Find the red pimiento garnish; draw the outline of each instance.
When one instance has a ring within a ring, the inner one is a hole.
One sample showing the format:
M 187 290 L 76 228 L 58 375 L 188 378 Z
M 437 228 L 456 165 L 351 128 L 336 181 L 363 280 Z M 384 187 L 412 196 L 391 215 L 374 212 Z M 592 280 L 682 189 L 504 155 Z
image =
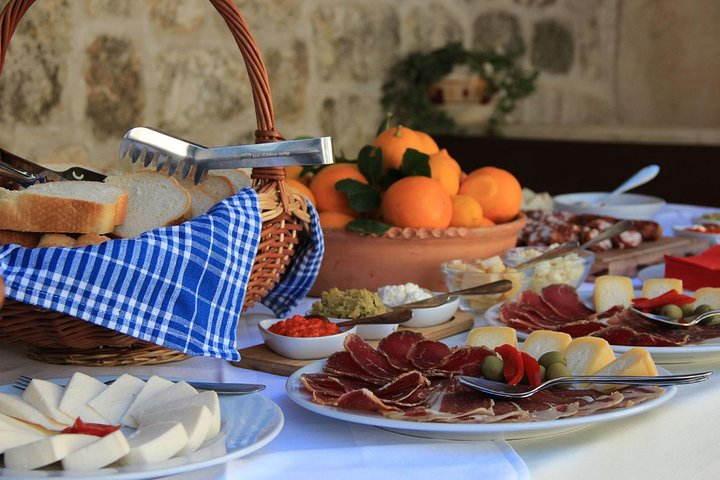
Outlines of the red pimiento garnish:
M 271 333 L 292 337 L 316 337 L 332 335 L 341 333 L 340 328 L 335 324 L 320 316 L 308 316 L 294 315 L 293 317 L 273 324 L 268 329 Z
M 530 386 L 534 387 L 539 386 L 542 382 L 542 373 L 540 365 L 536 359 L 530 355 L 524 352 L 520 352 L 523 364 L 525 376 L 527 377 Z
M 671 290 L 656 297 L 648 298 L 641 297 L 632 299 L 632 303 L 634 307 L 642 310 L 658 308 L 667 305 L 672 304 L 680 306 L 692 303 L 696 300 L 693 297 L 679 293 L 675 290 Z
M 120 429 L 120 426 L 92 423 L 84 423 L 79 416 L 75 421 L 73 425 L 62 430 L 62 433 L 82 434 L 98 436 L 99 437 L 103 437 Z
M 508 343 L 495 348 L 495 350 L 501 357 L 503 361 L 503 375 L 507 383 L 513 385 L 518 384 L 523 377 L 524 371 L 523 361 L 518 349 Z

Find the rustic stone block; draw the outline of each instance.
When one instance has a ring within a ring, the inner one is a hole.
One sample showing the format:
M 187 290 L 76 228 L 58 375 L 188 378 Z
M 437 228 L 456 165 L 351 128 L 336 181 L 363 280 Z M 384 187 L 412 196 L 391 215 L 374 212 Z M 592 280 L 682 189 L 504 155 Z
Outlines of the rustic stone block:
M 129 128 L 141 122 L 145 102 L 144 87 L 141 75 L 141 65 L 135 46 L 130 40 L 107 36 L 100 36 L 94 40 L 87 50 L 87 68 L 85 72 L 85 80 L 87 87 L 87 104 L 85 113 L 92 125 L 93 134 L 99 139 L 107 139 L 113 137 L 121 137 Z
M 158 117 L 160 127 L 174 133 L 181 134 L 187 131 L 196 124 L 212 123 L 229 119 L 245 111 L 251 100 L 250 88 L 241 55 L 238 51 L 231 54 L 214 49 L 168 50 L 157 56 L 156 63 L 158 74 L 158 87 L 154 94 L 159 96 L 155 101 L 158 106 Z
M 567 26 L 555 20 L 545 20 L 539 22 L 535 25 L 532 44 L 531 62 L 537 68 L 552 73 L 567 73 L 572 68 L 574 57 L 574 40 L 572 32 Z
M 478 15 L 473 24 L 473 38 L 472 45 L 475 50 L 494 50 L 504 52 L 513 52 L 525 49 L 525 43 L 521 31 L 519 20 L 516 16 L 508 12 L 500 11 L 492 11 Z
M 306 106 L 309 66 L 307 45 L 298 39 L 286 48 L 269 50 L 265 56 L 273 97 L 276 117 L 285 121 L 291 121 L 299 118 Z
M 150 12 L 150 17 L 153 23 L 164 29 L 180 32 L 193 32 L 198 30 L 203 24 L 206 18 L 211 14 L 215 14 L 214 10 L 208 1 L 187 0 L 145 0 Z
M 352 159 L 362 146 L 370 143 L 374 139 L 377 126 L 381 117 L 378 104 L 376 100 L 369 100 L 356 94 L 349 94 L 328 97 L 323 100 L 319 116 L 322 136 L 328 135 L 332 137 L 336 156 L 342 151 Z
M 127 0 L 119 1 L 97 0 L 83 0 L 82 4 L 86 13 L 94 17 L 98 17 L 102 15 L 128 17 L 140 7 L 142 0 Z
M 450 42 L 457 41 L 462 42 L 464 35 L 462 27 L 451 10 L 441 3 L 433 2 L 427 5 L 414 7 L 410 10 L 403 21 L 402 32 L 406 48 L 411 51 L 418 50 L 429 50 L 439 48 Z
M 314 11 L 311 17 L 313 31 L 313 46 L 316 52 L 316 60 L 319 74 L 322 80 L 340 81 L 345 80 L 366 81 L 372 79 L 382 78 L 396 57 L 399 43 L 399 20 L 396 12 L 391 4 L 344 2 L 323 3 Z

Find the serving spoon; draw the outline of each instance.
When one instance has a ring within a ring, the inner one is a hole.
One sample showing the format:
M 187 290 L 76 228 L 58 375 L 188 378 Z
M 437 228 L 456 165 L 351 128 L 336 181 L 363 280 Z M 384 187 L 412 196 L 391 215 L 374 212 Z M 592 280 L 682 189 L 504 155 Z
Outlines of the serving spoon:
M 658 165 L 653 164 L 643 168 L 629 178 L 614 190 L 607 194 L 586 203 L 597 206 L 601 205 L 605 205 L 611 202 L 617 196 L 644 184 L 652 180 L 658 175 L 660 168 Z
M 440 294 L 424 299 L 393 307 L 397 309 L 411 309 L 430 308 L 442 305 L 448 302 L 450 298 L 458 296 L 469 295 L 494 294 L 503 293 L 512 289 L 512 281 L 505 279 L 485 284 L 479 285 L 460 290 Z
M 689 327 L 695 325 L 708 318 L 720 315 L 720 310 L 718 309 L 705 312 L 695 316 L 687 317 L 687 319 L 675 319 L 667 316 L 645 312 L 630 306 L 630 310 L 648 319 L 665 324 L 680 327 Z M 679 320 L 688 320 L 683 322 Z
M 382 314 L 354 319 L 347 320 L 340 322 L 336 322 L 337 327 L 350 327 L 355 325 L 370 324 L 397 324 L 405 322 L 412 318 L 412 311 L 408 309 L 401 309 L 397 310 L 392 310 Z M 305 315 L 305 318 L 319 318 L 325 321 L 330 322 L 328 318 L 323 315 L 313 314 Z

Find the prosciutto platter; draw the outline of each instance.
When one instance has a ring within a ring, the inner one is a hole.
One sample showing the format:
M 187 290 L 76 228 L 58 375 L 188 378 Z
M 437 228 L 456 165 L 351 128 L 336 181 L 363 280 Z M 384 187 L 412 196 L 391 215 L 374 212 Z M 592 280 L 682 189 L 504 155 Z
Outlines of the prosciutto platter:
M 346 412 L 360 412 L 392 421 L 438 424 L 478 424 L 551 422 L 572 417 L 592 416 L 602 411 L 610 411 L 638 405 L 662 397 L 665 389 L 657 387 L 631 387 L 605 394 L 594 390 L 574 390 L 550 389 L 523 400 L 506 400 L 494 399 L 460 384 L 454 378 L 456 374 L 479 375 L 480 363 L 491 351 L 483 347 L 449 347 L 442 342 L 427 340 L 420 334 L 412 331 L 398 331 L 383 339 L 376 349 L 356 335 L 349 335 L 344 343 L 345 351 L 333 353 L 320 368 L 302 370 L 288 380 L 288 391 L 293 399 L 302 405 L 312 404 L 319 413 L 328 413 L 324 407 Z

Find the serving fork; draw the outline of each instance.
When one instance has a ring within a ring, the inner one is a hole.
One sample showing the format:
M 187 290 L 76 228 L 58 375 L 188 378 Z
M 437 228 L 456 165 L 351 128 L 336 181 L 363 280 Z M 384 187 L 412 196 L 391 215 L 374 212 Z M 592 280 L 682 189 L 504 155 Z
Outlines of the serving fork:
M 456 376 L 457 380 L 464 385 L 481 392 L 492 396 L 504 398 L 526 398 L 555 385 L 572 384 L 602 384 L 635 385 L 667 386 L 697 383 L 707 380 L 712 373 L 711 371 L 697 373 L 674 375 L 648 376 L 595 376 L 591 375 L 581 376 L 568 376 L 560 377 L 546 381 L 534 388 L 528 385 L 513 385 L 492 381 L 482 378 L 466 376 Z
M 650 313 L 631 307 L 630 310 L 647 319 L 669 325 L 680 327 L 689 327 L 695 325 L 708 318 L 720 315 L 720 310 L 718 309 L 708 311 L 688 318 L 686 322 L 680 321 L 686 319 L 676 319 L 662 315 Z
M 198 183 L 208 170 L 235 168 L 268 167 L 299 165 L 321 165 L 333 163 L 332 144 L 330 137 L 314 138 L 254 144 L 208 148 L 148 127 L 134 127 L 125 134 L 121 142 L 119 154 L 121 159 L 129 156 L 133 163 L 141 161 L 146 168 L 154 163 L 158 171 L 164 171 L 171 176 L 177 172 L 184 180 L 194 168 L 194 182 Z
M 238 395 L 249 394 L 258 392 L 264 390 L 267 386 L 259 384 L 231 383 L 195 381 L 186 381 L 189 385 L 200 390 L 212 390 L 219 394 Z M 24 391 L 33 379 L 27 376 L 19 376 L 12 385 L 14 387 Z M 104 382 L 106 384 L 111 384 L 118 378 L 116 377 Z M 65 386 L 67 385 L 61 382 L 60 385 Z

